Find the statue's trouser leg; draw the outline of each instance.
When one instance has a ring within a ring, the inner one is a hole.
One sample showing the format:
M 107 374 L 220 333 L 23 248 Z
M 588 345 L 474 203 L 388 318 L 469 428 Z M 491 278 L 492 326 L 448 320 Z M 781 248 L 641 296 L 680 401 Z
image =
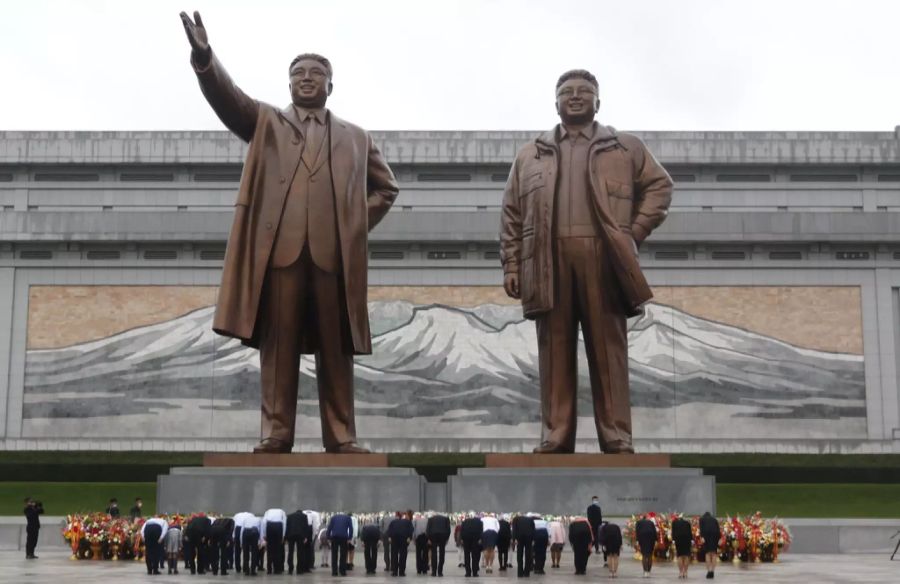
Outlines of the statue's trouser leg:
M 346 314 L 345 294 L 340 275 L 325 272 L 313 265 L 313 297 L 314 307 L 313 312 L 318 342 L 318 350 L 316 354 L 316 366 L 323 444 L 327 450 L 356 440 L 354 405 L 353 356 Z
M 261 382 L 261 437 L 276 439 L 293 445 L 295 426 L 299 375 L 301 327 L 305 326 L 309 292 L 311 260 L 305 249 L 296 262 L 285 268 L 268 268 L 261 299 L 261 325 L 260 350 Z
M 556 238 L 554 253 L 554 308 L 537 319 L 542 405 L 542 441 L 549 441 L 574 451 L 576 431 L 578 322 L 582 325 L 593 393 L 594 413 L 601 448 L 605 450 L 609 446 L 616 449 L 631 445 L 631 417 L 628 384 L 626 323 L 616 296 L 616 288 L 612 285 L 614 277 L 603 252 L 601 239 L 584 237 Z
M 566 239 L 556 239 L 554 247 L 554 308 L 536 319 L 538 343 L 542 412 L 542 442 L 551 442 L 574 452 L 576 432 L 577 378 L 577 327 L 575 299 L 573 287 L 575 283 L 571 265 L 568 261 Z
M 603 252 L 603 242 L 600 238 L 593 240 L 594 245 L 582 247 L 583 257 L 579 264 L 582 269 L 576 271 L 578 304 L 592 391 L 595 423 L 602 451 L 630 449 L 632 444 L 632 430 L 628 372 L 626 319 L 617 296 L 617 288 L 613 285 L 615 276 Z

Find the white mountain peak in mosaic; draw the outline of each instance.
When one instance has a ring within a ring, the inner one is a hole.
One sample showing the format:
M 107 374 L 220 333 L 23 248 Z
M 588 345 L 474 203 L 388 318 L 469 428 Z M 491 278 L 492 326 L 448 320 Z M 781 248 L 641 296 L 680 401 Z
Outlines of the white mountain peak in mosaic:
M 439 305 L 418 306 L 405 302 L 371 302 L 373 354 L 356 359 L 356 397 L 359 417 L 373 414 L 395 418 L 457 419 L 469 412 L 479 425 L 516 425 L 538 421 L 537 350 L 533 322 L 523 320 L 518 306 L 488 304 L 469 309 Z M 632 405 L 657 410 L 707 404 L 731 419 L 832 421 L 865 417 L 863 356 L 811 350 L 733 326 L 703 319 L 664 305 L 649 304 L 644 315 L 630 322 L 629 335 Z M 176 415 L 188 400 L 202 410 L 258 412 L 258 352 L 211 332 L 212 306 L 169 321 L 126 331 L 103 339 L 57 349 L 27 351 L 24 419 L 91 418 L 97 420 L 118 416 Z M 301 413 L 317 415 L 313 359 L 307 355 L 301 362 Z M 587 365 L 581 352 L 579 363 L 580 393 L 579 411 L 591 412 Z

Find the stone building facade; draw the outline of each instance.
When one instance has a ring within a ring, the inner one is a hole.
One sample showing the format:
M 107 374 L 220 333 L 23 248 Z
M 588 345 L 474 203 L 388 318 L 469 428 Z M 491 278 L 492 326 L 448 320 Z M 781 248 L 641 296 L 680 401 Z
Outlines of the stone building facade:
M 897 133 L 647 132 L 639 134 L 671 173 L 677 184 L 669 219 L 641 248 L 641 261 L 657 296 L 644 315 L 628 323 L 636 448 L 641 451 L 900 452 L 900 138 Z M 209 327 L 245 146 L 224 132 L 0 132 L 0 449 L 245 449 L 259 436 L 257 353 L 213 334 Z M 530 449 L 538 439 L 537 363 L 533 325 L 503 293 L 498 251 L 499 205 L 509 166 L 518 148 L 538 132 L 374 132 L 402 186 L 395 208 L 370 235 L 369 295 L 374 354 L 357 360 L 357 413 L 360 441 L 382 451 L 514 451 Z M 299 448 L 315 450 L 320 447 L 312 360 L 302 360 Z M 597 450 L 586 390 L 582 396 L 579 450 Z M 581 385 L 587 387 L 587 369 L 581 366 Z

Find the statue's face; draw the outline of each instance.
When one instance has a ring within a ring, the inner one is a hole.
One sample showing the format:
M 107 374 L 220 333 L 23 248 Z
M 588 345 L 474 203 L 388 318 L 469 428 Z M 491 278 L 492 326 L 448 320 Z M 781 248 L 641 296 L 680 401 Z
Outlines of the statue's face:
M 301 107 L 312 108 L 320 108 L 324 106 L 332 90 L 332 85 L 324 65 L 315 59 L 303 59 L 294 64 L 290 71 L 290 88 L 293 103 Z
M 564 82 L 558 89 L 556 107 L 561 119 L 564 124 L 577 124 L 589 122 L 593 120 L 599 108 L 600 103 L 596 88 L 587 80 L 579 78 L 572 78 Z

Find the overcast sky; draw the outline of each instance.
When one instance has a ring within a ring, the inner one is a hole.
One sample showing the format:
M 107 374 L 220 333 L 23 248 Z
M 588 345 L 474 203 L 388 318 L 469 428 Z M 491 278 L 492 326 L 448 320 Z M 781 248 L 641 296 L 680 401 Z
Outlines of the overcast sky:
M 0 130 L 187 130 L 223 128 L 202 97 L 188 61 L 190 51 L 178 14 L 200 10 L 213 48 L 236 82 L 252 97 L 278 105 L 288 104 L 287 67 L 298 52 L 319 52 L 330 58 L 335 68 L 334 92 L 327 105 L 339 115 L 371 130 L 456 130 L 543 129 L 555 123 L 554 90 L 558 75 L 569 68 L 587 68 L 600 78 L 601 120 L 623 130 L 893 130 L 900 120 L 900 2 L 855 0 L 842 2 L 787 0 L 702 1 L 502 0 L 291 0 L 182 0 L 98 1 L 3 0 L 0 20 Z

